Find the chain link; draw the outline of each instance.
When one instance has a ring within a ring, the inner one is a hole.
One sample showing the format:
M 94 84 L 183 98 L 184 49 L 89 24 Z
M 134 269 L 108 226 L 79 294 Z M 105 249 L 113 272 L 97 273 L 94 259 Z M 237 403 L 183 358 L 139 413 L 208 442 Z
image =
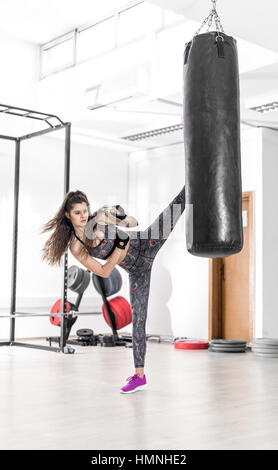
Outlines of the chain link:
M 216 1 L 218 0 L 211 0 L 213 5 L 213 7 L 209 14 L 202 23 L 201 25 L 194 35 L 194 37 L 199 34 L 199 33 L 204 26 L 208 23 L 207 31 L 207 33 L 212 25 L 213 20 L 214 22 L 217 33 L 217 37 L 221 37 L 223 39 L 219 32 L 221 32 L 225 34 L 224 31 L 220 18 L 216 10 Z

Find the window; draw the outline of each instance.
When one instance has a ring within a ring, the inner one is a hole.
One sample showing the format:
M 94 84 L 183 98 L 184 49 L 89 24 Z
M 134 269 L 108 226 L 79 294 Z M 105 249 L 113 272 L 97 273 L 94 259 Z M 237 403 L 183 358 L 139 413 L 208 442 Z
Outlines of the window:
M 126 47 L 147 37 L 149 33 L 156 31 L 159 35 L 161 31 L 166 30 L 174 24 L 175 26 L 184 20 L 183 16 L 161 8 L 145 1 L 131 0 L 125 9 L 118 9 L 113 13 L 109 13 L 107 17 L 100 18 L 94 22 L 85 25 L 61 37 L 41 46 L 41 79 L 53 73 L 101 55 L 107 53 L 122 49 L 122 46 Z M 181 43 L 184 44 L 183 38 Z
M 74 64 L 74 53 L 75 35 L 75 31 L 69 36 L 67 35 L 66 39 L 61 39 L 43 46 L 41 50 L 42 52 L 41 58 L 42 62 L 41 72 L 43 77 L 54 71 L 58 69 L 62 69 L 66 67 Z
M 79 31 L 77 38 L 77 60 L 81 61 L 86 59 L 108 51 L 115 47 L 115 18 L 114 16 L 89 27 L 89 28 Z

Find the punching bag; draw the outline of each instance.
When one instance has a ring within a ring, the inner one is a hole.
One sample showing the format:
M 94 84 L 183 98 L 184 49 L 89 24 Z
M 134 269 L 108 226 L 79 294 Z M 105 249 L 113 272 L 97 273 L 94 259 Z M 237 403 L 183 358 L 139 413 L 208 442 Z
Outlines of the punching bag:
M 241 159 L 240 152 L 240 114 L 238 60 L 236 39 L 218 31 L 210 31 L 193 37 L 192 41 L 186 43 L 184 55 L 184 77 L 183 116 L 185 159 L 186 237 L 187 250 L 193 255 L 213 258 L 230 256 L 241 251 L 243 244 L 242 209 Z

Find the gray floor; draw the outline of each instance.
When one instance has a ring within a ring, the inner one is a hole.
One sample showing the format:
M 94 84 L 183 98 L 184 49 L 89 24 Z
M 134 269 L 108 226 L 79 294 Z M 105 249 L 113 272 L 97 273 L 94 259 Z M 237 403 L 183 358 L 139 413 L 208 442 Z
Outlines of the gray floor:
M 257 358 L 251 351 L 241 354 L 219 354 L 203 350 L 193 351 L 175 350 L 171 343 L 159 343 L 147 342 L 146 375 L 149 389 L 125 396 L 118 392 L 128 376 L 133 374 L 132 350 L 126 348 L 76 347 L 75 355 L 66 355 L 43 351 L 14 347 L 0 347 L 1 378 L 0 401 L 0 449 L 7 449 L 214 449 L 278 449 L 278 359 Z

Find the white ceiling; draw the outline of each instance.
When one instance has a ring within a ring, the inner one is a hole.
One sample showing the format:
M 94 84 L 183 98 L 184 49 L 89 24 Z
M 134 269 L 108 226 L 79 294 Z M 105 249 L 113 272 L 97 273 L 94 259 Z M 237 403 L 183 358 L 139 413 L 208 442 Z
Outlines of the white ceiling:
M 31 0 L 0 0 L 0 14 L 1 20 L 0 29 L 18 37 L 37 44 L 42 44 L 73 29 L 110 13 L 121 7 L 131 3 L 127 0 Z M 268 0 L 264 2 L 257 0 L 217 0 L 217 10 L 221 18 L 225 32 L 278 52 L 277 28 L 278 6 L 277 0 Z M 150 0 L 149 2 L 199 22 L 205 19 L 213 4 L 208 0 Z
M 236 36 L 274 51 L 278 52 L 277 24 L 278 12 L 278 0 L 268 0 L 264 1 L 258 0 L 218 0 L 216 4 L 216 8 L 221 20 L 225 33 L 229 35 Z M 150 0 L 150 2 L 162 8 L 169 9 L 176 13 L 181 14 L 190 19 L 201 22 L 206 18 L 212 7 L 211 1 L 207 0 Z
M 257 0 L 217 0 L 217 8 L 225 33 L 241 39 L 245 40 L 266 49 L 265 54 L 265 64 L 258 60 L 255 51 L 253 54 L 251 67 L 247 66 L 245 72 L 241 72 L 240 77 L 241 101 L 241 119 L 257 125 L 265 125 L 278 128 L 278 112 L 263 114 L 249 110 L 244 106 L 244 102 L 256 96 L 264 94 L 266 90 L 271 90 L 272 94 L 278 99 L 278 54 L 276 59 L 274 54 L 272 60 L 268 60 L 267 55 L 273 53 L 278 53 L 278 34 L 277 30 L 278 0 L 268 0 L 264 2 Z M 37 44 L 41 44 L 70 31 L 75 28 L 98 19 L 122 7 L 125 7 L 132 2 L 125 0 L 66 0 L 0 0 L 0 6 L 1 24 L 0 29 L 19 38 Z M 101 110 L 97 113 L 92 112 L 88 119 L 79 119 L 75 123 L 79 130 L 83 128 L 85 133 L 95 131 L 111 137 L 118 138 L 138 132 L 176 124 L 179 120 L 179 112 L 178 108 L 164 107 L 165 114 L 156 115 L 160 105 L 155 101 L 149 105 L 149 109 L 138 109 L 133 113 Z M 210 0 L 149 0 L 153 4 L 182 15 L 187 19 L 202 22 L 207 16 L 212 6 Z M 179 141 L 182 137 L 180 131 L 147 141 L 138 142 L 139 147 L 150 146 L 158 142 L 171 144 L 174 140 Z M 166 98 L 182 104 L 182 89 L 180 92 Z M 73 116 L 68 117 L 74 122 Z M 140 114 L 142 110 L 148 113 Z
M 97 20 L 104 16 L 108 15 L 116 10 L 129 3 L 128 0 L 79 0 L 77 1 L 69 0 L 0 0 L 0 19 L 1 17 L 0 29 L 14 36 L 36 44 L 43 44 L 76 28 L 84 25 L 91 21 Z

